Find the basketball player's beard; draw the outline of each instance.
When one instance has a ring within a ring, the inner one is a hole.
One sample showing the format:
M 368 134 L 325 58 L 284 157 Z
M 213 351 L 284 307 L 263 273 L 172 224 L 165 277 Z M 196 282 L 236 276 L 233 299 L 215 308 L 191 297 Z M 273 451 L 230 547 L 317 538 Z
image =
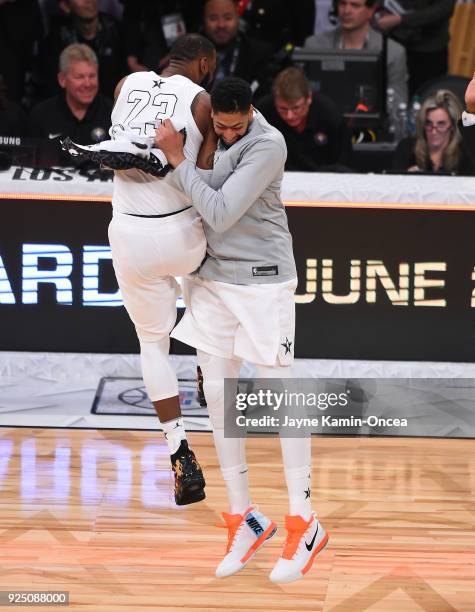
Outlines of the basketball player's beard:
M 228 149 L 238 142 L 241 139 L 248 134 L 249 131 L 251 126 L 251 121 L 249 121 L 249 123 L 245 133 L 239 136 L 234 142 L 229 144 L 227 143 L 221 138 L 219 140 L 222 145 L 225 149 Z
M 203 78 L 200 84 L 201 87 L 203 87 L 203 89 L 207 90 L 208 86 L 210 85 L 212 80 L 210 76 L 210 73 L 207 73 Z

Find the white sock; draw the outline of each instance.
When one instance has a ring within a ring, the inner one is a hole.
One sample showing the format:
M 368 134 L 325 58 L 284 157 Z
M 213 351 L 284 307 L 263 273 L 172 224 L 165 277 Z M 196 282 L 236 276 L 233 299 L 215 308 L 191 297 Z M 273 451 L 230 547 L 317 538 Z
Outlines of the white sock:
M 198 362 L 202 370 L 204 391 L 207 403 L 210 420 L 213 430 L 214 439 L 217 455 L 221 470 L 226 486 L 229 504 L 229 510 L 231 514 L 242 514 L 250 505 L 250 499 L 247 468 L 245 456 L 245 438 L 224 438 L 224 379 L 229 378 L 238 378 L 241 364 L 239 360 L 228 359 L 210 355 L 198 350 Z
M 288 438 L 280 437 L 281 443 L 285 477 L 288 491 L 289 501 L 289 515 L 301 515 L 305 520 L 309 520 L 312 512 L 311 501 L 311 438 Z
M 229 504 L 229 510 L 231 514 L 238 514 L 242 515 L 250 505 L 248 477 L 248 469 L 246 463 L 228 468 L 221 468 L 222 475 L 226 486 Z
M 184 427 L 182 418 L 178 418 L 162 423 L 161 424 L 169 449 L 170 455 L 174 454 L 178 449 L 182 440 L 186 440 L 186 433 Z
M 311 438 L 287 438 L 280 436 L 285 478 L 288 491 L 290 515 L 299 515 L 305 520 L 309 520 L 312 512 L 311 501 Z M 257 377 L 264 378 L 276 378 L 289 379 L 293 378 L 292 366 L 256 366 Z

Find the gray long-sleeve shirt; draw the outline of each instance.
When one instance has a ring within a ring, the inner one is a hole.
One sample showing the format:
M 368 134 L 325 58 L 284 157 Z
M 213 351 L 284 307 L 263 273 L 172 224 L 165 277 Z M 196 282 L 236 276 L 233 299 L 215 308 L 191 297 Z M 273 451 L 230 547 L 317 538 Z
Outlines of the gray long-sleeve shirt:
M 258 111 L 255 111 L 247 133 L 228 149 L 220 142 L 214 158 L 214 167 L 208 178 L 209 185 L 203 181 L 192 162 L 185 160 L 174 171 L 173 178 L 180 188 L 185 191 L 202 217 L 208 245 L 207 256 L 198 273 L 199 277 L 237 284 L 253 284 L 285 282 L 297 276 L 292 247 L 292 239 L 288 228 L 287 217 L 280 196 L 281 185 L 286 157 L 286 146 L 282 134 L 270 125 Z

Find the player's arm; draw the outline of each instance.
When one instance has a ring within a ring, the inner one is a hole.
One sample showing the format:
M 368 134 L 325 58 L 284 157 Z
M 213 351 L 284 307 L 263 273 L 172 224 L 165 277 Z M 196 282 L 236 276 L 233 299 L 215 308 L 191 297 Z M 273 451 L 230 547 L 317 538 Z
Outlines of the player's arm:
M 473 167 L 475 168 L 475 73 L 467 88 L 465 95 L 466 110 L 462 114 L 462 118 L 459 124 L 461 128 L 461 132 L 467 154 L 471 157 Z
M 234 225 L 282 172 L 286 157 L 285 145 L 271 139 L 264 139 L 254 143 L 243 153 L 237 166 L 219 190 L 214 190 L 203 181 L 192 163 L 184 157 L 182 149 L 182 137 L 174 129 L 170 121 L 166 120 L 156 133 L 159 143 L 175 169 L 173 177 L 178 186 L 188 195 L 196 209 L 206 222 L 217 232 L 224 232 Z
M 184 160 L 174 171 L 174 180 L 185 192 L 190 198 L 195 208 L 212 229 L 217 232 L 225 232 L 235 224 L 260 197 L 267 188 L 282 172 L 286 157 L 286 150 L 274 141 L 268 140 L 263 140 L 252 145 L 248 150 L 244 152 L 237 166 L 227 179 L 219 190 L 214 190 L 205 183 L 188 160 Z
M 192 113 L 198 128 L 203 136 L 203 140 L 198 155 L 196 163 L 197 167 L 201 169 L 211 169 L 213 166 L 214 153 L 217 146 L 217 137 L 214 131 L 211 115 L 211 103 L 209 94 L 206 92 L 200 92 L 193 101 L 191 108 Z
M 467 112 L 471 114 L 475 114 L 475 72 L 472 79 L 469 83 L 467 89 L 465 93 L 465 98 L 466 108 Z

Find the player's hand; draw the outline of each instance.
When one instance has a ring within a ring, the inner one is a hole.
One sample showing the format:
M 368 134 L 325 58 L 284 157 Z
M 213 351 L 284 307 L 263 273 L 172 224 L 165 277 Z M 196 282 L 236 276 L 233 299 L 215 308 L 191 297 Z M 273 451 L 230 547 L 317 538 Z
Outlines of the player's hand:
M 467 112 L 475 114 L 475 73 L 473 77 L 468 86 L 465 95 L 465 100 Z
M 175 130 L 170 119 L 166 119 L 156 130 L 155 145 L 162 150 L 170 164 L 175 167 L 181 163 L 185 158 L 183 150 L 183 135 Z

